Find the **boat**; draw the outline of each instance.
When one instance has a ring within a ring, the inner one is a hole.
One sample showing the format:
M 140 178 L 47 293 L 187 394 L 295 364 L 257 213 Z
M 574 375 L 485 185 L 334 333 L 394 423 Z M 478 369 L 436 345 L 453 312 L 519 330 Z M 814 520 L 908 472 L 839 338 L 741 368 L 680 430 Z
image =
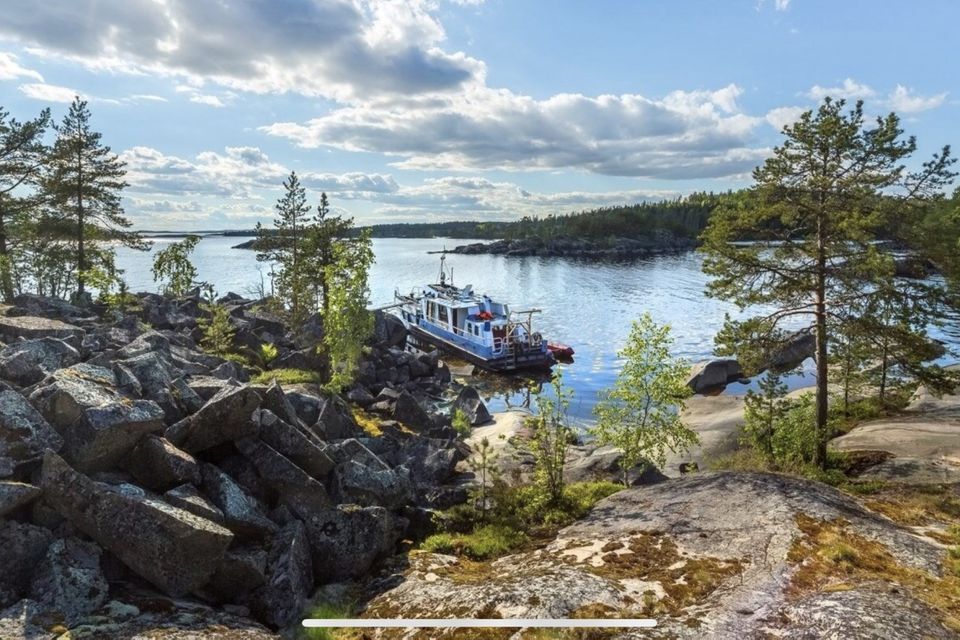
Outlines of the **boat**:
M 440 270 L 437 283 L 415 289 L 406 295 L 395 291 L 395 314 L 400 317 L 408 331 L 408 346 L 425 352 L 436 348 L 448 354 L 456 356 L 489 371 L 508 372 L 529 369 L 550 369 L 556 362 L 546 340 L 533 329 L 533 317 L 540 309 L 512 311 L 508 304 L 493 301 L 489 296 L 475 293 L 471 285 L 460 287 L 454 286 L 451 272 L 448 278 L 445 266 L 446 256 L 441 256 Z
M 548 350 L 554 355 L 555 359 L 562 360 L 571 360 L 575 352 L 572 347 L 563 343 L 552 341 L 548 341 L 547 346 Z

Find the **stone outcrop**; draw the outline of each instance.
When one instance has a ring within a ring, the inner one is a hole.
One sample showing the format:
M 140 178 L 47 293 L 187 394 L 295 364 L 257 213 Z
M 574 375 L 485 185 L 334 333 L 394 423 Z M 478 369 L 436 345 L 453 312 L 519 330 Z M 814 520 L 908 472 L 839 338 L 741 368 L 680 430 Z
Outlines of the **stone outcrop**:
M 257 435 L 257 425 L 251 418 L 253 413 L 260 405 L 260 396 L 253 388 L 246 386 L 225 388 L 215 395 L 195 413 L 170 427 L 165 433 L 166 438 L 185 451 L 195 453 L 206 450 L 218 445 L 235 441 L 244 437 Z
M 656 617 L 660 636 L 688 638 L 771 637 L 804 638 L 952 637 L 925 601 L 925 591 L 904 585 L 883 588 L 868 573 L 817 577 L 799 576 L 799 568 L 830 551 L 820 545 L 845 539 L 855 554 L 856 544 L 888 554 L 890 565 L 938 581 L 946 549 L 864 509 L 851 498 L 825 485 L 785 476 L 743 473 L 707 473 L 620 492 L 600 502 L 586 518 L 560 531 L 551 543 L 539 550 L 518 553 L 479 565 L 452 556 L 414 553 L 401 583 L 370 600 L 363 614 L 368 617 L 469 616 L 498 617 Z
M 0 478 L 13 476 L 16 471 L 39 462 L 45 449 L 59 451 L 63 445 L 63 439 L 37 410 L 19 393 L 0 383 Z
M 66 625 L 72 625 L 104 604 L 108 596 L 109 588 L 100 566 L 101 550 L 97 545 L 74 538 L 60 538 L 51 543 L 44 557 L 34 571 L 29 591 L 29 598 L 41 605 L 45 611 L 51 612 Z
M 80 362 L 80 353 L 72 346 L 63 340 L 48 337 L 39 339 L 16 342 L 6 346 L 0 352 L 0 379 L 7 380 L 21 387 L 27 386 L 38 382 L 58 369 L 71 366 Z
M 52 338 L 63 340 L 76 349 L 80 348 L 85 334 L 84 330 L 76 326 L 55 319 L 33 316 L 20 316 L 16 317 L 0 316 L 0 340 L 9 343 L 14 342 L 21 338 L 29 340 L 33 339 Z
M 163 427 L 163 410 L 154 402 L 140 399 L 132 400 L 119 394 L 115 389 L 116 379 L 111 370 L 84 364 L 57 371 L 48 383 L 36 389 L 29 399 L 64 438 L 62 452 L 65 459 L 80 470 L 86 472 L 105 470 L 118 464 L 143 435 L 160 431 Z
M 71 468 L 55 454 L 47 452 L 43 462 L 42 484 L 46 500 L 74 526 L 112 553 L 133 571 L 170 595 L 183 595 L 200 587 L 209 580 L 234 536 L 221 526 L 151 497 L 121 492 L 95 482 Z
M 477 390 L 471 386 L 466 386 L 461 390 L 453 404 L 451 411 L 462 411 L 469 421 L 471 426 L 476 426 L 487 423 L 491 420 L 491 416 Z

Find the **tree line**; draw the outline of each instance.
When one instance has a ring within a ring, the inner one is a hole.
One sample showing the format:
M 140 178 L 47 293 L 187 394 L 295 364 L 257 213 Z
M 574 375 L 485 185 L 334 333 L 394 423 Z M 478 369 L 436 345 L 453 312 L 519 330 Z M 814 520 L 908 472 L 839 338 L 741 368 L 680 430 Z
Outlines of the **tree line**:
M 125 164 L 103 143 L 101 134 L 91 128 L 91 114 L 86 101 L 76 98 L 59 124 L 53 122 L 48 108 L 32 119 L 19 122 L 0 106 L 0 294 L 6 301 L 21 293 L 31 291 L 44 295 L 83 301 L 89 298 L 89 286 L 95 282 L 98 289 L 115 285 L 118 279 L 112 247 L 117 244 L 144 250 L 149 246 L 134 232 L 130 231 L 131 222 L 125 217 L 120 195 L 125 187 Z M 52 130 L 53 141 L 47 141 Z

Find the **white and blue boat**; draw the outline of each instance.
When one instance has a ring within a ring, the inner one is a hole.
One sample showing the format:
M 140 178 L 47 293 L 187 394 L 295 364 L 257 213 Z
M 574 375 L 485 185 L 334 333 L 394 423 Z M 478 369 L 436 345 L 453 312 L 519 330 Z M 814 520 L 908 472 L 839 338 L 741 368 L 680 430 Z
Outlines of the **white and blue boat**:
M 487 296 L 474 293 L 472 286 L 455 287 L 445 271 L 443 255 L 438 283 L 415 289 L 408 294 L 395 293 L 397 314 L 408 330 L 408 345 L 421 350 L 438 349 L 448 354 L 459 357 L 487 370 L 505 372 L 527 369 L 548 369 L 554 365 L 555 359 L 545 339 L 533 329 L 532 320 L 538 309 L 512 311 L 507 304 L 495 302 Z

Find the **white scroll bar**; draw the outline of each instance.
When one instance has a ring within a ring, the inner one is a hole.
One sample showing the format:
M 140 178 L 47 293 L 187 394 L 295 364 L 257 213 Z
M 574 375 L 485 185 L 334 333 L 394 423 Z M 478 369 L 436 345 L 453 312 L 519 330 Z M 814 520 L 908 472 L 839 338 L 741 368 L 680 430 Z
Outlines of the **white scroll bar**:
M 653 619 L 558 619 L 536 618 L 527 619 L 505 618 L 479 619 L 475 618 L 439 619 L 387 619 L 365 618 L 359 619 L 334 618 L 330 619 L 304 619 L 301 625 L 308 628 L 653 628 L 657 626 L 657 621 Z

